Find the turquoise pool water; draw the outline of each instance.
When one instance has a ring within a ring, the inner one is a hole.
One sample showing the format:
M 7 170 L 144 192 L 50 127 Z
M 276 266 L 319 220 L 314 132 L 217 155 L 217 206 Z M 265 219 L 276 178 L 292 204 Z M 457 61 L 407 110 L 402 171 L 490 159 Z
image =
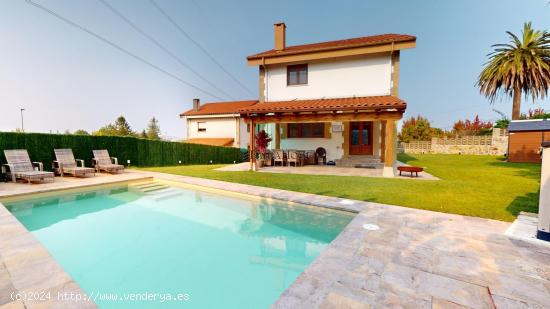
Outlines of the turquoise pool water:
M 127 184 L 75 193 L 4 203 L 25 227 L 35 235 L 65 269 L 101 308 L 268 308 L 321 251 L 353 218 L 352 214 L 311 207 L 269 201 L 246 199 L 154 183 L 146 184 Z

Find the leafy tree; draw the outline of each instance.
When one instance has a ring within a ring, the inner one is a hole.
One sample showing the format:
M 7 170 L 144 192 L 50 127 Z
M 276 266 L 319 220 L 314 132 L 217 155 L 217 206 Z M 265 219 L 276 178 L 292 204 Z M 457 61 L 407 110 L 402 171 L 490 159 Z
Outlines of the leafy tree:
M 432 137 L 441 137 L 450 136 L 451 134 L 451 133 L 446 131 L 439 128 L 432 128 L 432 134 L 431 132 Z
M 132 130 L 129 124 L 123 116 L 119 116 L 116 120 L 114 125 L 117 132 L 122 136 L 134 136 L 135 134 Z
M 101 128 L 93 133 L 94 135 L 109 136 L 136 136 L 136 133 L 132 131 L 130 126 L 126 120 L 123 116 L 119 116 L 116 120 L 114 124 L 109 124 Z
M 150 121 L 148 125 L 146 134 L 147 138 L 155 140 L 160 140 L 160 128 L 158 122 L 158 121 L 154 116 Z
M 71 135 L 71 134 L 70 130 L 66 129 L 63 134 L 67 135 Z
M 140 133 L 140 137 L 146 139 L 148 138 L 147 133 L 145 130 L 145 129 Z
M 113 124 L 109 124 L 107 125 L 102 127 L 98 130 L 94 132 L 93 131 L 93 135 L 106 136 L 117 136 L 119 135 L 118 132 Z
M 77 135 L 89 135 L 89 134 L 86 130 L 80 129 L 77 130 L 72 134 Z
M 431 140 L 435 133 L 439 133 L 431 127 L 428 119 L 419 115 L 416 117 L 412 117 L 404 121 L 399 136 L 400 141 L 407 143 L 411 141 L 426 141 Z
M 453 124 L 453 132 L 459 136 L 480 135 L 484 135 L 490 133 L 493 126 L 492 122 L 489 121 L 485 122 L 481 120 L 477 114 L 473 120 L 466 119 L 464 120 L 459 120 Z
M 521 101 L 522 92 L 526 97 L 531 96 L 533 101 L 538 98 L 545 99 L 550 85 L 550 32 L 532 29 L 531 23 L 525 23 L 523 28 L 521 41 L 515 34 L 506 31 L 510 38 L 510 43 L 492 45 L 496 49 L 489 55 L 489 60 L 480 74 L 477 83 L 481 93 L 493 102 L 497 97 L 506 96 L 513 97 L 512 120 L 520 119 Z

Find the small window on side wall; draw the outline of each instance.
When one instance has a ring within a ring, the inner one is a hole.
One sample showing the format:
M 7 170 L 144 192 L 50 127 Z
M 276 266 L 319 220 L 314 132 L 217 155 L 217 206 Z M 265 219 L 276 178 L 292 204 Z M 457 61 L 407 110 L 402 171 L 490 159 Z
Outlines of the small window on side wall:
M 297 65 L 291 65 L 287 66 L 287 84 L 288 86 L 293 85 L 307 85 L 308 81 L 308 65 L 306 64 L 301 64 Z
M 205 132 L 206 130 L 206 123 L 204 122 L 198 122 L 197 125 L 197 131 L 200 132 Z

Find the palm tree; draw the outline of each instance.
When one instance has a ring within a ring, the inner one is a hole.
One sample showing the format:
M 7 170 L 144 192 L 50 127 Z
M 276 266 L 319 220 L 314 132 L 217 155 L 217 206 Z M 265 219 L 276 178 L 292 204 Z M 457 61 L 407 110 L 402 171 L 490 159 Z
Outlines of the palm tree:
M 544 99 L 547 95 L 550 84 L 550 33 L 546 31 L 533 30 L 530 23 L 525 23 L 522 33 L 522 41 L 513 33 L 506 31 L 512 41 L 508 44 L 497 44 L 492 46 L 496 49 L 488 55 L 489 59 L 479 77 L 477 83 L 481 93 L 493 103 L 496 98 L 503 96 L 513 97 L 512 120 L 520 119 L 521 96 L 523 92 L 526 98 L 530 96 L 534 100 L 538 98 Z

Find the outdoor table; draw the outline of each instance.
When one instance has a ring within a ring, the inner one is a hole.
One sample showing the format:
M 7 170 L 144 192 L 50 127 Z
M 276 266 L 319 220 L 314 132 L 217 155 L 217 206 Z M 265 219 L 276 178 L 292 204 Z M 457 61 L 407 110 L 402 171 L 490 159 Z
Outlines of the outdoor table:
M 410 166 L 398 166 L 397 169 L 399 172 L 400 177 L 402 174 L 402 172 L 409 172 L 411 177 L 413 177 L 413 172 L 415 175 L 415 177 L 418 177 L 418 172 L 422 172 L 423 170 L 423 168 L 422 167 Z

